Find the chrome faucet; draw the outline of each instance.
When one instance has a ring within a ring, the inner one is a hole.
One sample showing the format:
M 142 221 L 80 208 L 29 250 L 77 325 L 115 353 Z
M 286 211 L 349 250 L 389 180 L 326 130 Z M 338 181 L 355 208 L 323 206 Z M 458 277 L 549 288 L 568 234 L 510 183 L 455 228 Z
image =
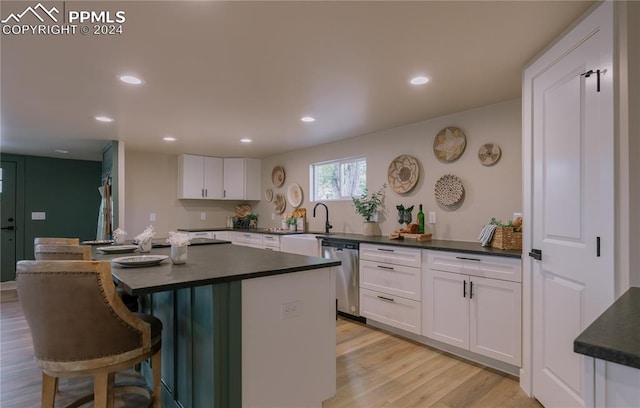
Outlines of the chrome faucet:
M 325 233 L 329 235 L 329 231 L 332 227 L 332 226 L 329 222 L 329 212 L 328 208 L 325 203 L 319 202 L 314 206 L 313 213 L 313 217 L 316 217 L 316 208 L 321 205 L 325 208 L 326 212 L 325 229 Z

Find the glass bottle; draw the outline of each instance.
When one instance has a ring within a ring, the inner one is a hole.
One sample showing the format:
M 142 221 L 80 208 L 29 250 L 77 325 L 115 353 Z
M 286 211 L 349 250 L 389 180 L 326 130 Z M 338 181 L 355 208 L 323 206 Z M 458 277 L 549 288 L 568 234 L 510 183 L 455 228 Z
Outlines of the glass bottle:
M 419 229 L 418 233 L 423 234 L 425 231 L 425 224 L 424 215 L 422 207 L 422 204 L 420 204 L 419 207 L 419 211 L 417 215 L 418 225 Z

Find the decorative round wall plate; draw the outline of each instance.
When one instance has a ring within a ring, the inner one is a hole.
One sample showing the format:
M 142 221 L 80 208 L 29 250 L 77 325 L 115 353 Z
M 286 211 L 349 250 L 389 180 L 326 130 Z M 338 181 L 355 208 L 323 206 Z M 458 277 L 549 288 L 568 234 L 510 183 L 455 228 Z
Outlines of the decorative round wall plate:
M 501 149 L 497 144 L 493 143 L 488 143 L 481 146 L 478 152 L 478 156 L 481 163 L 485 166 L 490 166 L 496 163 L 499 159 L 501 155 Z
M 388 180 L 390 187 L 397 193 L 402 194 L 411 191 L 415 186 L 419 178 L 419 165 L 417 160 L 415 157 L 408 155 L 400 155 L 393 160 L 389 166 L 388 171 Z
M 295 208 L 299 207 L 301 205 L 303 196 L 302 191 L 299 185 L 294 183 L 288 187 L 287 196 L 288 201 L 291 206 Z
M 267 188 L 265 191 L 265 200 L 269 202 L 271 202 L 273 198 L 273 191 L 271 188 Z
M 272 171 L 272 182 L 274 186 L 279 187 L 283 185 L 285 180 L 285 173 L 284 169 L 280 166 L 275 166 Z
M 277 193 L 273 202 L 274 204 L 274 212 L 278 214 L 282 214 L 284 211 L 286 207 L 286 201 L 285 196 L 281 193 Z
M 433 150 L 436 157 L 443 162 L 452 162 L 458 159 L 462 154 L 466 146 L 466 137 L 463 131 L 456 127 L 447 127 L 438 132 L 434 140 Z
M 435 189 L 435 196 L 438 203 L 445 206 L 451 206 L 457 204 L 462 199 L 464 192 L 462 181 L 456 176 L 447 174 L 443 176 L 436 182 Z

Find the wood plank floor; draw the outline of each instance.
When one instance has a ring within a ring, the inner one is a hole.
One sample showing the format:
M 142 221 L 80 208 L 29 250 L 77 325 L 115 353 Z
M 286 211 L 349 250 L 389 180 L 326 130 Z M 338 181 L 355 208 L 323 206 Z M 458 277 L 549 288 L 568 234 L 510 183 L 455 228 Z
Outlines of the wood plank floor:
M 337 325 L 337 395 L 323 404 L 323 408 L 346 407 L 433 407 L 437 408 L 454 407 L 542 407 L 536 401 L 527 397 L 518 386 L 517 379 L 499 372 L 382 331 L 353 322 L 340 319 Z M 0 296 L 0 407 L 5 408 L 39 407 L 40 403 L 41 373 L 34 360 L 31 336 L 15 291 L 1 291 Z M 92 389 L 92 379 L 61 379 L 55 407 L 61 407 Z M 115 382 L 132 382 L 139 381 L 137 374 L 130 370 L 118 374 Z M 117 399 L 117 407 L 144 407 L 140 400 L 133 398 L 127 399 Z
M 536 400 L 528 398 L 520 388 L 517 378 L 403 338 L 348 320 L 339 320 L 337 327 L 337 395 L 324 403 L 322 408 L 361 407 L 396 407 L 400 408 L 417 407 L 451 408 L 458 407 L 510 407 L 537 408 L 542 407 Z

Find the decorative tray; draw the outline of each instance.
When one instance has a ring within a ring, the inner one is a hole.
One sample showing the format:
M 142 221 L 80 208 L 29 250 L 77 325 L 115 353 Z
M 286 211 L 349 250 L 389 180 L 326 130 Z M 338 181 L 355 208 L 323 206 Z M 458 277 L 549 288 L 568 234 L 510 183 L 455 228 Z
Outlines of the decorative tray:
M 168 255 L 141 255 L 137 256 L 131 256 L 115 258 L 111 260 L 111 261 L 120 265 L 124 267 L 141 267 L 157 265 L 166 259 L 168 259 Z
M 97 250 L 102 251 L 100 252 L 115 254 L 122 253 L 130 253 L 135 251 L 139 248 L 138 247 L 137 245 L 112 245 L 114 246 L 110 246 L 98 247 Z

